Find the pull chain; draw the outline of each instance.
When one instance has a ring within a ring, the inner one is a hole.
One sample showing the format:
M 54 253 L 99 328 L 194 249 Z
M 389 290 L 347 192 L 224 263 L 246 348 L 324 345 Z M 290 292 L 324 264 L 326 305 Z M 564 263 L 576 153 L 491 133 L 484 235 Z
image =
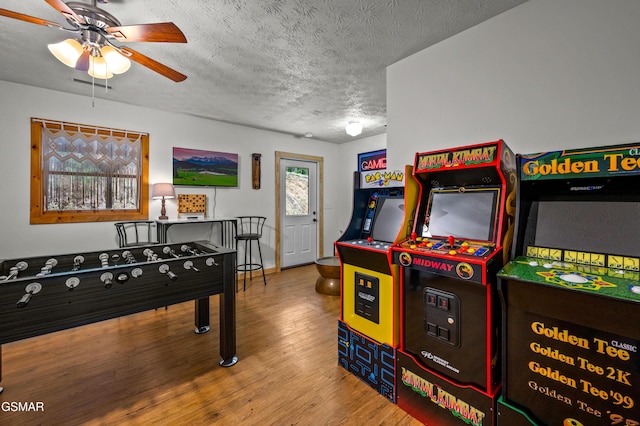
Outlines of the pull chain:
M 95 108 L 95 78 L 96 77 L 92 76 L 92 108 Z

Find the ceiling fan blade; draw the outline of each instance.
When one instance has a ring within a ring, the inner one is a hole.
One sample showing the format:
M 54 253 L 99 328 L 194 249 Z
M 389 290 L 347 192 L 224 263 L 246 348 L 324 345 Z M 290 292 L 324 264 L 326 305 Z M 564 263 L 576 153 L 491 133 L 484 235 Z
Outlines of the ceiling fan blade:
M 86 49 L 78 59 L 75 66 L 75 69 L 82 71 L 88 71 L 90 66 L 90 50 Z
M 57 23 L 39 18 L 23 14 L 8 10 L 4 9 L 0 9 L 0 15 L 3 16 L 28 22 L 44 26 L 59 28 L 63 28 L 63 26 Z
M 187 42 L 186 38 L 180 29 L 173 22 L 167 22 L 163 23 L 131 25 L 115 27 L 108 27 L 104 29 L 115 37 L 118 41 L 125 42 L 162 42 L 183 43 Z
M 138 52 L 126 47 L 119 47 L 120 51 L 124 52 L 125 56 L 154 71 L 176 82 L 184 81 L 187 77 L 184 75 Z
M 74 12 L 64 1 L 60 0 L 45 0 L 47 3 L 57 10 L 67 19 L 76 22 L 80 24 L 86 24 L 85 20 Z

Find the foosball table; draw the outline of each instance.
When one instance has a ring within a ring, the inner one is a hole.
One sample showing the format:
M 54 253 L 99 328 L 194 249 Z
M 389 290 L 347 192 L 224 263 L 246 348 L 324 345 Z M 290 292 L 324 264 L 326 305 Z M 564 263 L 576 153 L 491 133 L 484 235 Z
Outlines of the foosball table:
M 194 300 L 195 304 L 195 332 L 199 334 L 209 331 L 209 296 L 219 294 L 220 318 L 220 365 L 226 367 L 236 364 L 235 295 L 236 280 L 235 273 L 236 251 L 203 241 L 185 243 L 153 245 L 87 253 L 36 257 L 0 261 L 0 371 L 0 382 L 2 378 L 1 345 L 7 343 L 122 316 Z

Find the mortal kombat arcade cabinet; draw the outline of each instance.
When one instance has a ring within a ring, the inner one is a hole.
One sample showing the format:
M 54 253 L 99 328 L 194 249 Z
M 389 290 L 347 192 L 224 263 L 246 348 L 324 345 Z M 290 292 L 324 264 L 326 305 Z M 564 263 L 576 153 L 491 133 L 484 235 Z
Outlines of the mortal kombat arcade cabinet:
M 502 140 L 481 144 L 416 154 L 413 175 L 420 189 L 412 231 L 393 248 L 393 263 L 401 267 L 400 343 L 397 353 L 396 391 L 398 405 L 416 418 L 429 425 L 495 425 L 495 409 L 500 383 L 499 347 L 500 305 L 497 294 L 497 271 L 507 262 L 513 235 L 515 214 L 516 162 L 514 154 Z

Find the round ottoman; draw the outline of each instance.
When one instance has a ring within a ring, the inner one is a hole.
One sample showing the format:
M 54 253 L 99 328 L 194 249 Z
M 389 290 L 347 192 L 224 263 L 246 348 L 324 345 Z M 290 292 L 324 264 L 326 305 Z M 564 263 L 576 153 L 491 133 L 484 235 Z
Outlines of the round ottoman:
M 338 256 L 332 256 L 320 258 L 315 261 L 316 267 L 321 276 L 317 278 L 315 288 L 318 293 L 326 295 L 340 296 L 340 262 Z

